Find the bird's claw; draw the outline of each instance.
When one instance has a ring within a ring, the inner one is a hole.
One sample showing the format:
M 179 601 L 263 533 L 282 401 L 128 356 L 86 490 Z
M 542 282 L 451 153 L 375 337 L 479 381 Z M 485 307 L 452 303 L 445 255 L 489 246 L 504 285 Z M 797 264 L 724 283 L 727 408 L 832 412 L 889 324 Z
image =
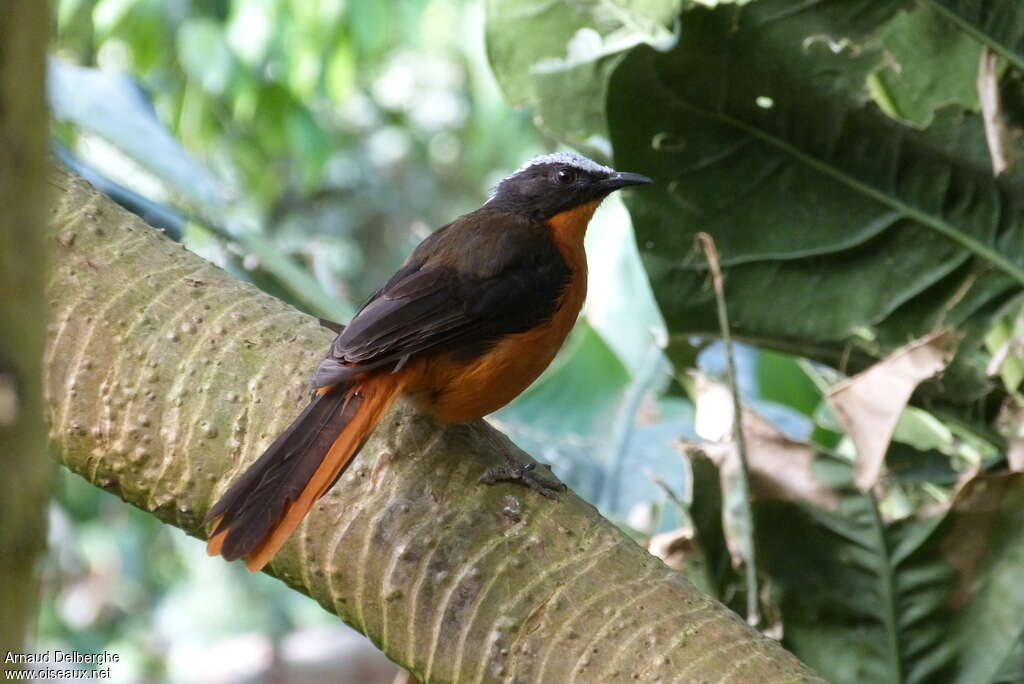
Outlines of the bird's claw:
M 557 492 L 565 490 L 566 486 L 559 482 L 545 479 L 534 472 L 536 466 L 535 462 L 522 463 L 509 459 L 504 464 L 490 468 L 481 476 L 480 482 L 489 485 L 501 482 L 517 482 L 530 488 L 549 499 L 558 500 Z

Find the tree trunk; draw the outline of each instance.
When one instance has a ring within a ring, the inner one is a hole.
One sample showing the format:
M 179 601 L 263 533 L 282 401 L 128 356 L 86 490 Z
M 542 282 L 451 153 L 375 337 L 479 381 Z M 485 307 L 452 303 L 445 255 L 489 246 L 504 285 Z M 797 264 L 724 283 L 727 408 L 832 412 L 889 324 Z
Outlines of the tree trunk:
M 444 428 L 400 402 L 382 422 L 353 465 L 311 513 L 268 568 L 270 572 L 369 636 L 387 655 L 426 682 L 508 681 L 512 682 L 695 681 L 779 682 L 818 681 L 803 665 L 645 551 L 571 492 L 555 503 L 514 485 L 482 486 L 476 481 L 484 469 L 508 457 L 529 458 L 485 422 Z M 212 267 L 118 208 L 64 171 L 54 176 L 62 194 L 52 222 L 58 245 L 51 290 L 56 303 L 48 353 L 48 386 L 54 435 L 65 465 L 132 503 L 202 539 L 206 509 L 299 411 L 307 396 L 306 379 L 333 337 L 311 318 Z
M 45 52 L 49 30 L 47 4 L 39 0 L 4 0 L 0 5 L 0 121 L 0 247 L 0 457 L 4 465 L 3 494 L 0 498 L 0 584 L 4 594 L 0 604 L 0 657 L 21 651 L 34 620 L 38 587 L 35 562 L 46 541 L 46 510 L 52 466 L 47 458 L 43 416 L 41 351 L 45 335 L 45 210 L 47 118 L 43 95 Z

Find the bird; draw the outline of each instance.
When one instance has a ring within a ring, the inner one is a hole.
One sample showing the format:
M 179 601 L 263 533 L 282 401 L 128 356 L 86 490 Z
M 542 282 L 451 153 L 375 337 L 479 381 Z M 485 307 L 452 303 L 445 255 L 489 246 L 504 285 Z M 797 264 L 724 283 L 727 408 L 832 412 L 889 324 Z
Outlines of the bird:
M 556 152 L 532 158 L 499 183 L 483 206 L 430 233 L 413 251 L 400 269 L 375 292 L 340 332 L 311 377 L 311 400 L 297 418 L 230 487 L 210 510 L 206 521 L 213 524 L 206 551 L 230 561 L 242 558 L 251 572 L 263 569 L 318 500 L 334 485 L 392 403 L 401 395 L 442 423 L 467 423 L 498 410 L 526 389 L 550 364 L 577 320 L 587 291 L 587 263 L 583 240 L 591 217 L 608 194 L 625 187 L 653 182 L 641 174 L 620 172 L 576 153 Z M 532 464 L 488 470 L 481 479 L 487 483 L 515 479 L 554 499 L 553 486 L 529 471 Z

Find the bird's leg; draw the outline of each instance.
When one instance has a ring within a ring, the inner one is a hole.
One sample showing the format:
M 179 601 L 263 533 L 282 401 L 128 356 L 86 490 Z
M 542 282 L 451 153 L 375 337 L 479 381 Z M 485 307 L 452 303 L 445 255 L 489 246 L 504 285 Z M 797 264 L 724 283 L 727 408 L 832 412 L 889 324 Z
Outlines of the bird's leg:
M 534 472 L 536 466 L 535 462 L 521 463 L 507 456 L 505 463 L 488 469 L 480 478 L 480 482 L 489 485 L 501 482 L 517 482 L 534 490 L 547 498 L 557 500 L 557 491 L 565 490 L 566 486 L 562 483 L 543 478 Z

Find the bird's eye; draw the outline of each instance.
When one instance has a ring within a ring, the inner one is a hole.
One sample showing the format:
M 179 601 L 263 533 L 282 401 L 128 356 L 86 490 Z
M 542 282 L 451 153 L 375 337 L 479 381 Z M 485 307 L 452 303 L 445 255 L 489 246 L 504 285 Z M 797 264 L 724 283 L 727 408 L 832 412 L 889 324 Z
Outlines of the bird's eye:
M 559 183 L 565 185 L 571 185 L 576 179 L 576 174 L 574 170 L 568 167 L 563 167 L 557 171 L 556 178 Z

